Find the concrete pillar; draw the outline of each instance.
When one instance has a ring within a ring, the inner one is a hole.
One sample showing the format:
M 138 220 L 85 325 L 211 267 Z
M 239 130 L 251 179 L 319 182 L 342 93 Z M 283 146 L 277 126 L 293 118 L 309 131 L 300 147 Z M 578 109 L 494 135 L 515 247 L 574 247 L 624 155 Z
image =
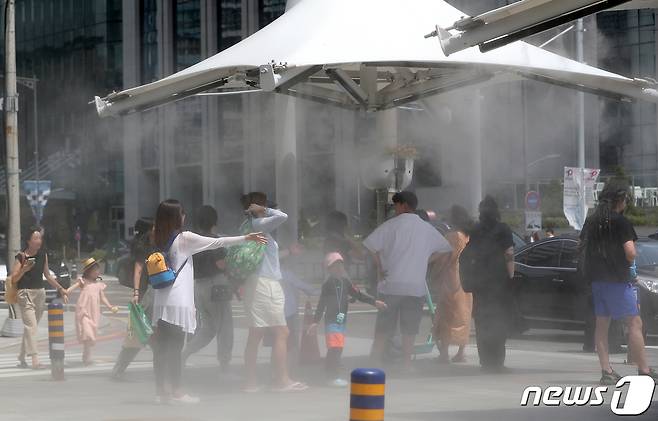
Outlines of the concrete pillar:
M 336 110 L 335 128 L 337 135 L 334 157 L 335 189 L 335 197 L 336 209 L 350 216 L 358 214 L 357 193 L 360 182 L 360 176 L 357 166 L 353 165 L 357 151 L 355 145 L 356 129 L 355 131 L 356 117 L 356 112 L 345 110 Z
M 478 88 L 473 94 L 472 121 L 471 129 L 472 131 L 472 139 L 473 165 L 470 179 L 466 180 L 470 194 L 470 209 L 473 215 L 477 217 L 479 213 L 478 208 L 483 195 L 483 187 L 482 189 L 483 175 L 482 146 L 482 124 L 481 109 L 483 97 L 481 92 Z
M 160 201 L 172 197 L 175 192 L 174 182 L 176 169 L 174 159 L 174 147 L 173 140 L 174 129 L 173 124 L 176 118 L 176 103 L 158 109 L 160 125 L 159 142 L 160 157 L 159 168 Z M 173 2 L 166 0 L 159 0 L 157 21 L 158 29 L 158 58 L 160 77 L 164 77 L 173 74 L 175 70 L 174 55 L 174 17 Z
M 398 143 L 398 115 L 396 109 L 388 109 L 390 110 L 381 111 L 376 114 L 376 119 L 375 142 L 377 145 L 377 151 L 385 152 L 396 147 Z M 387 217 L 387 211 L 386 206 L 390 203 L 391 191 L 396 186 L 388 186 L 388 189 L 380 189 L 376 191 L 376 215 L 377 225 L 383 224 Z
M 140 182 L 143 177 L 141 169 L 141 138 L 140 134 L 141 116 L 138 112 L 122 118 L 123 126 L 124 184 L 124 203 L 125 229 L 124 235 L 128 237 L 128 230 L 139 216 L 140 188 Z M 124 89 L 140 85 L 140 40 L 139 3 L 131 0 L 123 0 L 122 4 L 123 36 L 123 83 Z
M 260 144 L 262 120 L 260 117 L 266 110 L 262 109 L 267 102 L 263 100 L 265 94 L 250 94 L 244 96 L 245 105 L 244 108 L 245 117 L 243 121 L 244 145 L 243 172 L 244 183 L 243 187 L 245 193 L 259 189 L 258 171 L 260 163 L 259 142 Z
M 245 37 L 249 36 L 258 31 L 259 27 L 259 0 L 243 0 L 243 32 L 245 33 Z
M 218 99 L 211 97 L 202 98 L 202 155 L 201 159 L 202 173 L 202 200 L 204 204 L 215 204 L 215 199 L 216 163 L 218 159 L 219 121 L 219 114 Z M 202 57 L 205 58 L 212 56 L 217 52 L 217 39 L 218 23 L 217 21 L 218 5 L 216 1 L 208 0 L 200 0 L 201 20 L 201 45 Z
M 302 109 L 298 105 L 296 99 L 281 95 L 276 95 L 274 102 L 275 124 L 274 136 L 275 150 L 276 199 L 280 209 L 287 213 L 289 217 L 288 222 L 278 229 L 278 241 L 283 247 L 288 246 L 297 241 L 298 235 L 299 204 L 298 165 L 297 142 L 297 125 L 298 113 Z
M 376 117 L 376 133 L 375 142 L 383 149 L 396 147 L 398 142 L 398 115 L 396 109 L 390 109 L 377 112 Z

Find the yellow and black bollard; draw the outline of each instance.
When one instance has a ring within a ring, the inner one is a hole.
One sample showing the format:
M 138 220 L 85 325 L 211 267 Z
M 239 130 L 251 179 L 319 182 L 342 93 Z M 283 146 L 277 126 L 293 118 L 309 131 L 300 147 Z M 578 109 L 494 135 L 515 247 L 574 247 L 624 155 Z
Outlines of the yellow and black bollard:
M 48 307 L 49 347 L 49 352 L 51 363 L 51 373 L 53 380 L 60 381 L 64 380 L 64 360 L 65 356 L 64 329 L 64 309 L 62 303 L 50 303 Z
M 382 370 L 376 369 L 355 369 L 351 374 L 350 418 L 350 421 L 384 421 L 385 386 L 385 374 Z

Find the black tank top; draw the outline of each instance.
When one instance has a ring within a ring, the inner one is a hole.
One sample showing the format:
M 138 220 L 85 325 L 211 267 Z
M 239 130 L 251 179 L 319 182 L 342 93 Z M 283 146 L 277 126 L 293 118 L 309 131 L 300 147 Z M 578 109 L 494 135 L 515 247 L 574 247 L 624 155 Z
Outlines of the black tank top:
M 44 288 L 43 273 L 45 262 L 45 258 L 46 254 L 42 249 L 34 256 L 29 256 L 25 253 L 26 257 L 30 258 L 34 257 L 36 260 L 35 264 L 31 270 L 24 275 L 18 283 L 17 286 L 18 289 L 39 289 Z M 22 256 L 18 254 L 17 258 L 20 262 Z

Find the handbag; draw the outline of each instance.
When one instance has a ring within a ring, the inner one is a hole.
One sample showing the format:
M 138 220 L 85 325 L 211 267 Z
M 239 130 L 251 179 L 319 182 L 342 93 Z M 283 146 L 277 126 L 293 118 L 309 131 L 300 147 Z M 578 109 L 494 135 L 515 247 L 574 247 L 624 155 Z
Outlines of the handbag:
M 130 318 L 129 316 L 129 329 L 130 335 L 137 339 L 142 344 L 147 344 L 153 333 L 153 329 L 149 318 L 145 313 L 143 307 L 139 304 L 135 304 L 131 302 L 129 305 Z
M 255 242 L 248 242 L 237 246 L 233 246 L 228 249 L 226 259 L 226 271 L 228 278 L 237 283 L 242 283 L 254 273 L 259 270 L 265 256 L 266 245 Z M 253 231 L 253 227 L 251 219 L 247 219 L 240 227 L 240 232 L 243 236 Z
M 222 302 L 231 301 L 233 296 L 233 290 L 230 286 L 226 285 L 213 285 L 211 291 L 211 302 Z
M 5 291 L 5 300 L 7 304 L 12 305 L 18 303 L 18 292 L 16 284 L 13 281 L 11 276 L 8 276 L 5 281 L 4 285 Z

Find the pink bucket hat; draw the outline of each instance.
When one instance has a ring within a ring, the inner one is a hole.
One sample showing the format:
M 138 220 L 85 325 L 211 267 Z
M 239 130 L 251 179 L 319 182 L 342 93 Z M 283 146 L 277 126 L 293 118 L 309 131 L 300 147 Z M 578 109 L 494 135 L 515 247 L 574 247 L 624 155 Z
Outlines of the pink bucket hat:
M 336 252 L 330 252 L 332 253 L 328 253 L 325 257 L 324 264 L 325 262 L 325 268 L 329 268 L 332 265 L 337 262 L 343 262 L 344 260 L 340 253 Z

